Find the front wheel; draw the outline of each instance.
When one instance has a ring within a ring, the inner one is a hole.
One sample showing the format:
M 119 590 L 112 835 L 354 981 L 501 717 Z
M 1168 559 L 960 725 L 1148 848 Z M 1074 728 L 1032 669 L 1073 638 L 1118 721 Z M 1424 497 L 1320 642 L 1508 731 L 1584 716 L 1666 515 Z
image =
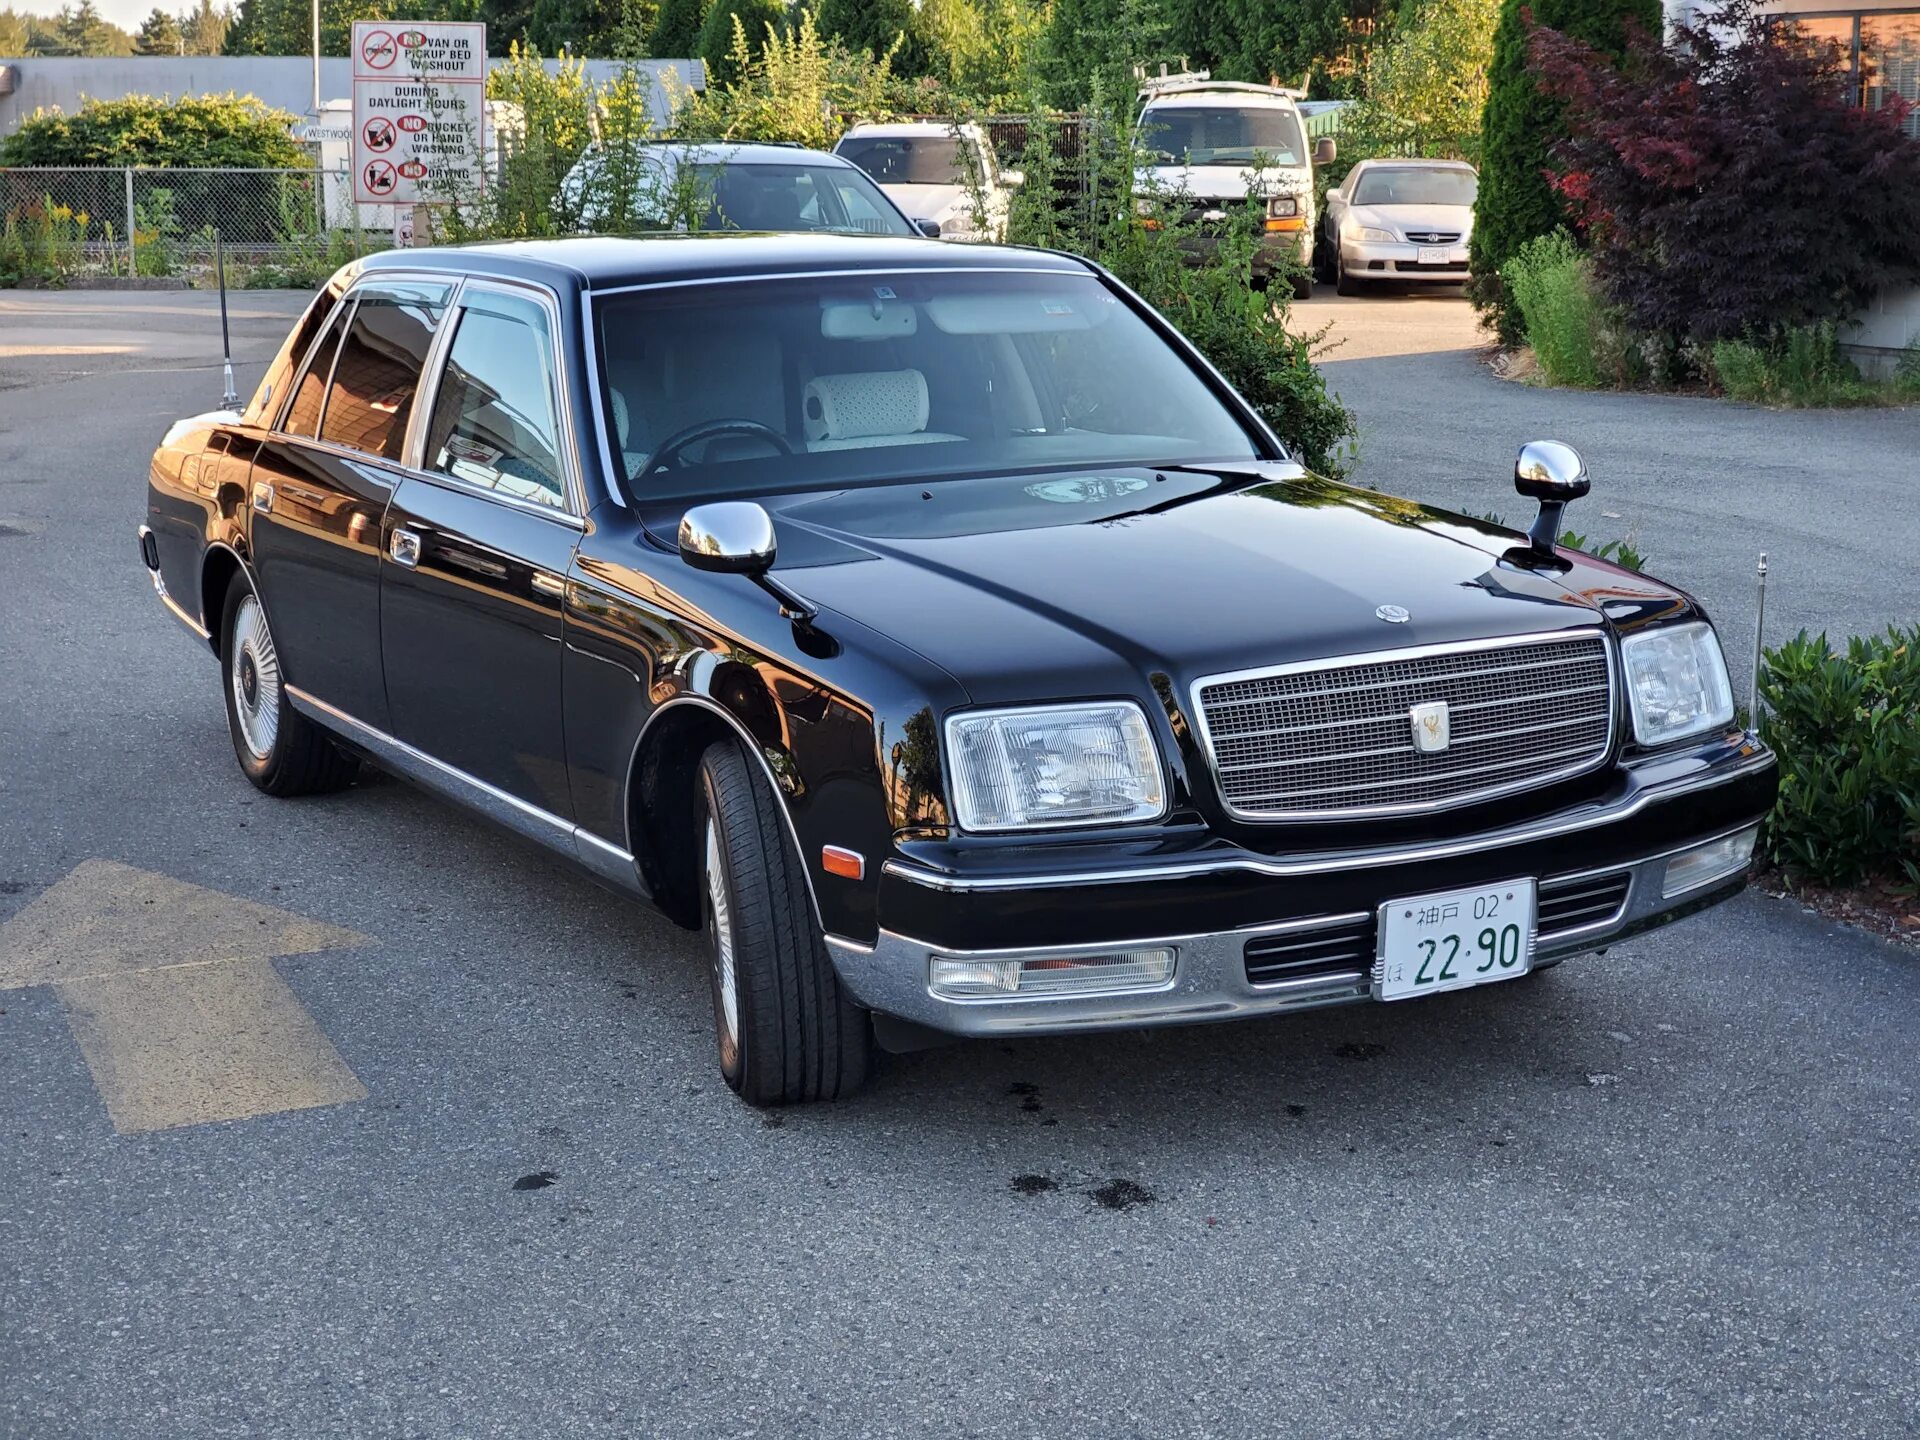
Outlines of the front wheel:
M 719 1058 L 727 1084 L 753 1105 L 769 1106 L 849 1096 L 863 1083 L 870 1064 L 872 1040 L 870 1017 L 843 992 L 815 918 L 805 875 L 786 835 L 777 798 L 755 772 L 739 741 L 727 740 L 712 744 L 702 757 L 700 775 L 704 812 L 699 833 L 702 903 Z
M 1362 293 L 1362 284 L 1350 276 L 1344 264 L 1343 257 L 1336 248 L 1334 264 L 1336 294 L 1347 297 L 1357 296 Z
M 262 791 L 280 798 L 336 790 L 349 786 L 357 773 L 358 759 L 337 747 L 326 733 L 293 709 L 287 697 L 279 654 L 263 606 L 244 576 L 235 576 L 222 609 L 221 654 L 227 714 L 236 757 L 248 779 Z

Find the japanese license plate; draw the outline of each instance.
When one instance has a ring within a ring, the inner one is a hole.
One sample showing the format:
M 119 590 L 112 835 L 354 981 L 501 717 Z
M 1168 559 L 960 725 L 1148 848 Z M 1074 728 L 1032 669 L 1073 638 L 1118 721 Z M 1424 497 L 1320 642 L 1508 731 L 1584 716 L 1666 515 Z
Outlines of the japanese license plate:
M 1532 963 L 1536 922 L 1536 880 L 1529 878 L 1391 901 L 1380 908 L 1375 994 L 1380 1000 L 1398 1000 L 1514 978 L 1527 972 Z
M 1418 248 L 1418 264 L 1447 264 L 1450 258 L 1448 251 L 1445 247 L 1423 247 Z

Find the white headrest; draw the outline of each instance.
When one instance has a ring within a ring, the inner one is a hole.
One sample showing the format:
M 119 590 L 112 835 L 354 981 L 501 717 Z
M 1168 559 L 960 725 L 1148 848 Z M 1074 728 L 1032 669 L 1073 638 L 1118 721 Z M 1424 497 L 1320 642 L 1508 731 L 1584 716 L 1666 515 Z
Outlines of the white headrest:
M 630 433 L 630 421 L 629 410 L 626 400 L 619 390 L 609 387 L 608 393 L 610 398 L 615 422 L 617 443 L 621 448 L 625 448 L 628 442 Z
M 901 370 L 817 376 L 807 384 L 803 405 L 805 433 L 809 441 L 834 440 L 915 434 L 925 429 L 929 416 L 928 388 L 923 373 L 915 368 Z

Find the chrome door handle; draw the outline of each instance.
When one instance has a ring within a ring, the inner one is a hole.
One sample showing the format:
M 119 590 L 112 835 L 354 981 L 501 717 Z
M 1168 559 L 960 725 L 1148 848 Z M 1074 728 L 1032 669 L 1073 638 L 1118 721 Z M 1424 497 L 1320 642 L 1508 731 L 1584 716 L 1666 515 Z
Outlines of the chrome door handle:
M 256 482 L 252 488 L 252 506 L 255 511 L 264 514 L 272 512 L 274 501 L 274 486 L 265 482 Z
M 409 568 L 417 566 L 420 557 L 421 539 L 417 533 L 403 528 L 396 528 L 391 533 L 389 543 L 389 554 L 397 564 Z

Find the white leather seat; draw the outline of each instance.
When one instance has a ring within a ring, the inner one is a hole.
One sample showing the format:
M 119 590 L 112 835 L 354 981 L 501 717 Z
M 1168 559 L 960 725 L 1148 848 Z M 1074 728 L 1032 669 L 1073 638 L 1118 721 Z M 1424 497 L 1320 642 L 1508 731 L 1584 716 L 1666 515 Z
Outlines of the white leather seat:
M 815 376 L 807 384 L 803 397 L 803 420 L 809 452 L 956 441 L 962 436 L 925 430 L 929 415 L 929 394 L 924 374 L 918 368 Z

